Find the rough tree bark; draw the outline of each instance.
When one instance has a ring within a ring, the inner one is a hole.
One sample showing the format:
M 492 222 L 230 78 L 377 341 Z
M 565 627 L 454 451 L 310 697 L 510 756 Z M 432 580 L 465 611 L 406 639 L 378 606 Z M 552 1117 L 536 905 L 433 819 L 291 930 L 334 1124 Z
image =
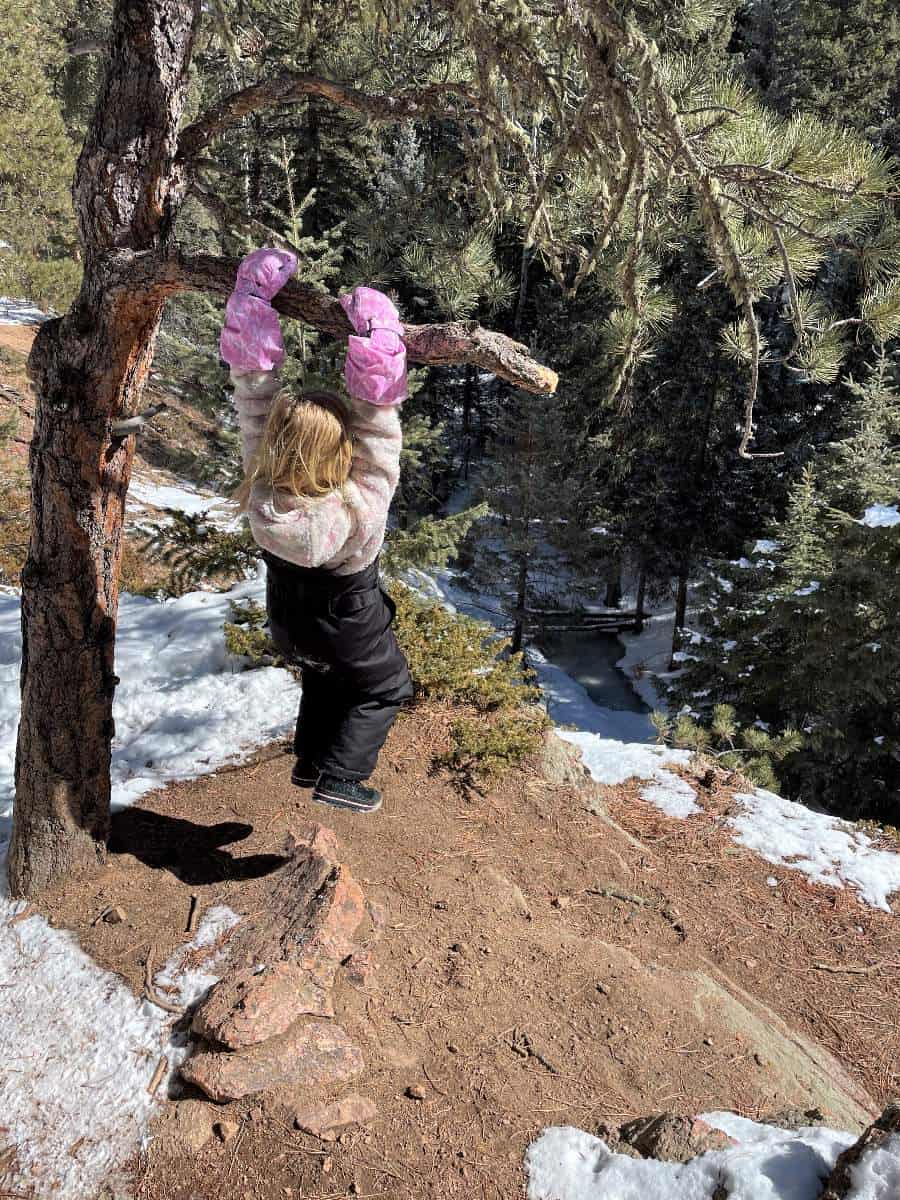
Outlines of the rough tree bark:
M 201 0 L 116 0 L 104 83 L 76 171 L 74 196 L 85 267 L 79 296 L 66 316 L 42 325 L 29 362 L 38 397 L 31 450 L 32 504 L 30 548 L 22 577 L 22 708 L 16 762 L 16 802 L 8 870 L 12 894 L 31 897 L 76 871 L 103 862 L 109 819 L 111 742 L 113 737 L 114 651 L 123 515 L 134 447 L 133 440 L 112 438 L 111 422 L 138 409 L 166 297 L 184 289 L 203 289 L 225 297 L 230 289 L 236 263 L 223 259 L 182 257 L 173 242 L 174 221 L 191 181 L 191 157 L 243 113 L 317 93 L 386 121 L 424 113 L 435 89 L 399 97 L 370 97 L 330 81 L 305 77 L 247 89 L 179 133 L 194 39 L 200 18 Z M 531 359 L 525 347 L 471 323 L 406 327 L 409 358 L 423 363 L 474 363 L 534 392 L 554 391 L 557 377 Z M 337 300 L 294 282 L 280 295 L 277 307 L 327 333 L 345 335 L 350 329 Z
M 133 452 L 133 439 L 116 443 L 110 440 L 110 419 L 136 405 L 150 362 L 163 301 L 156 290 L 130 284 L 129 267 L 136 253 L 166 249 L 183 178 L 173 166 L 199 4 L 178 0 L 117 5 L 105 80 L 77 168 L 74 193 L 85 266 L 80 294 L 66 316 L 42 325 L 29 362 L 38 397 L 31 450 L 32 502 L 30 550 L 22 576 L 22 710 L 16 760 L 17 801 L 9 860 L 10 885 L 15 895 L 32 895 L 72 871 L 103 858 L 109 815 L 115 629 L 123 511 Z

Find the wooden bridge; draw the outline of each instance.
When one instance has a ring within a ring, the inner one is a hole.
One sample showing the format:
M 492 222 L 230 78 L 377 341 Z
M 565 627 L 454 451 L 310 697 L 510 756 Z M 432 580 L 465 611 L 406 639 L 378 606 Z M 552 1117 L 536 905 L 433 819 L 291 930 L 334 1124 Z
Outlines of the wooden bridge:
M 615 635 L 624 632 L 641 632 L 647 615 L 636 610 L 613 610 L 601 612 L 592 612 L 558 609 L 526 609 L 522 614 L 523 624 L 531 631 L 538 630 L 545 632 L 592 632 Z

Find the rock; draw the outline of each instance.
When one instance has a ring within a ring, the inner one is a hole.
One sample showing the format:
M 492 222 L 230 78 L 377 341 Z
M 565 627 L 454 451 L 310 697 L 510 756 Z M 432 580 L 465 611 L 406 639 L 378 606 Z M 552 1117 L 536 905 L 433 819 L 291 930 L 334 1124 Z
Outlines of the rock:
M 532 912 L 523 892 L 519 886 L 492 866 L 488 865 L 481 868 L 480 873 L 480 883 L 486 895 L 492 892 L 496 900 L 496 907 L 501 912 L 511 912 L 528 920 L 532 920 Z
M 864 1170 L 866 1160 L 871 1158 L 890 1140 L 897 1138 L 900 1133 L 900 1101 L 889 1105 L 875 1122 L 869 1125 L 857 1141 L 840 1154 L 818 1200 L 847 1200 L 851 1193 L 856 1194 L 854 1175 Z
M 237 1051 L 283 1034 L 303 1015 L 333 1015 L 329 995 L 338 967 L 356 948 L 352 937 L 365 915 L 364 893 L 338 858 L 339 850 L 334 832 L 315 824 L 299 835 L 290 835 L 286 846 L 287 862 L 279 873 L 274 893 L 263 918 L 243 923 L 229 945 L 230 970 L 194 1012 L 193 1029 L 202 1037 Z M 373 926 L 377 926 L 380 910 L 370 905 Z
M 219 1102 L 240 1098 L 278 1087 L 297 1087 L 314 1096 L 354 1077 L 362 1071 L 364 1064 L 361 1052 L 343 1028 L 336 1024 L 313 1019 L 299 1021 L 284 1034 L 248 1048 L 231 1052 L 203 1049 L 184 1062 L 180 1070 L 183 1079 L 199 1087 L 212 1099 Z
M 340 1133 L 349 1127 L 369 1124 L 377 1114 L 377 1107 L 370 1099 L 353 1094 L 340 1100 L 297 1111 L 294 1117 L 294 1124 L 299 1129 L 328 1142 L 336 1140 Z
M 424 1086 L 420 1084 L 414 1084 L 407 1087 L 405 1094 L 408 1098 L 418 1101 L 426 1100 L 427 1092 Z
M 773 1113 L 763 1115 L 758 1118 L 761 1123 L 772 1125 L 785 1129 L 795 1131 L 805 1127 L 818 1127 L 826 1125 L 826 1118 L 819 1108 L 811 1108 L 805 1109 L 800 1106 L 789 1106 Z
M 256 1044 L 283 1033 L 302 1015 L 332 1017 L 334 1012 L 329 993 L 310 977 L 308 972 L 296 963 L 281 962 L 260 971 L 249 966 L 229 974 L 198 1008 L 192 1022 L 192 1030 L 203 1038 L 236 1050 Z
M 225 1143 L 231 1140 L 238 1132 L 238 1125 L 234 1122 L 222 1119 L 215 1122 L 213 1126 L 213 1130 L 220 1141 Z
M 108 909 L 104 912 L 102 918 L 104 923 L 112 925 L 120 924 L 125 922 L 127 918 L 127 914 L 125 910 L 120 907 L 116 906 Z
M 178 1148 L 184 1152 L 196 1154 L 210 1141 L 213 1135 L 215 1112 L 210 1105 L 198 1100 L 184 1100 L 174 1104 L 167 1106 L 163 1116 L 157 1125 L 158 1136 L 176 1143 Z
M 734 1145 L 736 1141 L 722 1132 L 714 1129 L 702 1120 L 673 1114 L 660 1114 L 649 1118 L 643 1118 L 623 1124 L 618 1132 L 620 1140 L 634 1149 L 643 1157 L 669 1162 L 684 1163 L 711 1150 L 720 1150 Z

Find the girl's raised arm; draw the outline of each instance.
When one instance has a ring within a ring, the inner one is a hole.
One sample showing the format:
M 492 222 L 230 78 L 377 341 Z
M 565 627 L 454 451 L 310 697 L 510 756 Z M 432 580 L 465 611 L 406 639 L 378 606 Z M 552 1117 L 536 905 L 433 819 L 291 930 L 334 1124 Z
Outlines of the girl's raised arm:
M 388 297 L 372 288 L 358 287 L 340 301 L 356 332 L 348 338 L 345 378 L 352 402 L 349 425 L 353 438 L 353 455 L 350 479 L 374 501 L 388 506 L 398 483 L 402 442 L 399 407 L 407 394 L 406 352 L 402 339 L 402 326 L 396 309 Z
M 246 469 L 251 463 L 265 428 L 272 399 L 280 388 L 278 371 L 284 359 L 284 349 L 279 319 L 270 301 L 296 271 L 297 259 L 293 252 L 264 248 L 252 252 L 243 259 L 238 270 L 234 290 L 226 305 L 226 316 L 220 339 L 220 355 L 230 368 L 236 406 L 242 437 L 243 462 Z

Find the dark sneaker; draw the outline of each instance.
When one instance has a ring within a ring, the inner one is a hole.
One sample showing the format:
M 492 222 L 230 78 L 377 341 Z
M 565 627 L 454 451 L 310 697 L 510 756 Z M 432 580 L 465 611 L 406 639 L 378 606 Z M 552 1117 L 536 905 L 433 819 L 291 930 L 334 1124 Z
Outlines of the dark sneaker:
M 378 791 L 359 781 L 346 780 L 323 772 L 319 777 L 311 799 L 319 803 L 360 813 L 374 813 L 382 806 L 382 797 Z
M 314 766 L 303 760 L 297 759 L 293 768 L 291 778 L 292 785 L 302 788 L 310 788 L 314 787 L 318 779 L 319 772 Z

